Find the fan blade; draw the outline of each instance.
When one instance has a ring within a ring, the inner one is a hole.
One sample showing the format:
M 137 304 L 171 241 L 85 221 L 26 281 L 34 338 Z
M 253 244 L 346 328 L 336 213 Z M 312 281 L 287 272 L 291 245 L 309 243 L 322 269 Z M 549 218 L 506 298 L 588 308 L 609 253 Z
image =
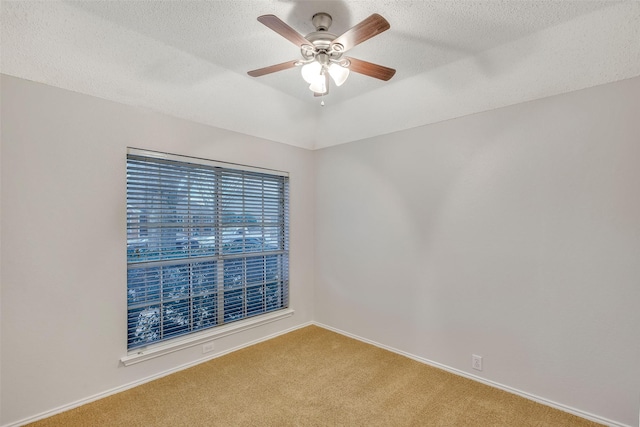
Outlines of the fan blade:
M 387 20 L 378 14 L 373 14 L 337 38 L 330 44 L 332 48 L 339 51 L 340 49 L 335 47 L 337 44 L 342 45 L 342 51 L 346 51 L 376 35 L 382 33 L 391 27 Z
M 309 41 L 287 24 L 283 21 L 274 15 L 268 14 L 270 15 L 263 15 L 258 17 L 257 20 L 277 33 L 284 37 L 288 40 L 300 47 L 304 45 L 312 45 Z
M 248 76 L 257 77 L 268 74 L 284 70 L 295 67 L 298 61 L 289 61 L 282 63 L 262 68 L 254 70 L 247 72 Z
M 361 60 L 349 57 L 344 57 L 350 61 L 349 69 L 354 72 L 362 74 L 382 80 L 387 81 L 394 76 L 396 70 L 391 68 Z

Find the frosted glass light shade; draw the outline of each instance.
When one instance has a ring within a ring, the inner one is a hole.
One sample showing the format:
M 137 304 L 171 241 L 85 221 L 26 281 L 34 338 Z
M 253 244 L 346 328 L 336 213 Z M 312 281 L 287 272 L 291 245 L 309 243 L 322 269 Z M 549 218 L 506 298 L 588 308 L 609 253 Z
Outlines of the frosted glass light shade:
M 340 65 L 336 63 L 332 63 L 327 66 L 324 66 L 316 60 L 302 66 L 301 71 L 302 76 L 305 81 L 310 84 L 309 89 L 314 92 L 319 93 L 326 93 L 327 91 L 325 73 L 328 73 L 337 86 L 341 86 L 345 82 L 348 77 L 350 72 L 348 68 Z
M 321 74 L 322 69 L 322 65 L 316 61 L 303 65 L 301 69 L 301 73 L 303 78 L 307 83 L 312 84 Z
M 333 62 L 329 67 L 329 73 L 336 85 L 337 86 L 341 86 L 345 82 L 349 75 L 349 69 Z
M 320 75 L 310 84 L 309 89 L 314 92 L 322 94 L 326 93 L 327 90 L 326 85 L 326 80 L 324 75 Z

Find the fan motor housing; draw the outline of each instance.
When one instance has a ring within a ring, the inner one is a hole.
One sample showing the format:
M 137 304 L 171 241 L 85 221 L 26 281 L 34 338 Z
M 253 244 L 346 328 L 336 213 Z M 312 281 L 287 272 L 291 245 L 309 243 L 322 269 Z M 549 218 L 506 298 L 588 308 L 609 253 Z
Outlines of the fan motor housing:
M 332 47 L 331 43 L 338 37 L 334 34 L 327 31 L 332 22 L 332 18 L 328 13 L 320 12 L 313 15 L 312 22 L 316 29 L 316 31 L 309 33 L 305 37 L 313 46 L 301 46 L 301 53 L 306 60 L 314 58 L 321 53 L 329 55 L 333 60 L 338 59 L 342 56 L 342 52 Z

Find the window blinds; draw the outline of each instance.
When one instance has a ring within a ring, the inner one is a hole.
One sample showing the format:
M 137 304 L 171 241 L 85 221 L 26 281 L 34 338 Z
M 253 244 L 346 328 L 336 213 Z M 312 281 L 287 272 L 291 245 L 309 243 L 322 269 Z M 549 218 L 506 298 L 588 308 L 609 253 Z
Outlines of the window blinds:
M 135 348 L 253 316 L 288 307 L 288 177 L 284 174 L 196 159 L 130 149 L 127 158 L 127 251 L 128 349 Z

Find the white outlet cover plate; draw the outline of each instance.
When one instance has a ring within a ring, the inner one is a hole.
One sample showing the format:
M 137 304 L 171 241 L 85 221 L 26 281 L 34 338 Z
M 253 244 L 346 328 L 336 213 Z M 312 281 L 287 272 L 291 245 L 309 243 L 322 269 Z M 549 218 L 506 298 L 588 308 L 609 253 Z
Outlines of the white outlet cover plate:
M 472 368 L 477 370 L 482 371 L 482 356 L 476 355 L 472 355 Z

